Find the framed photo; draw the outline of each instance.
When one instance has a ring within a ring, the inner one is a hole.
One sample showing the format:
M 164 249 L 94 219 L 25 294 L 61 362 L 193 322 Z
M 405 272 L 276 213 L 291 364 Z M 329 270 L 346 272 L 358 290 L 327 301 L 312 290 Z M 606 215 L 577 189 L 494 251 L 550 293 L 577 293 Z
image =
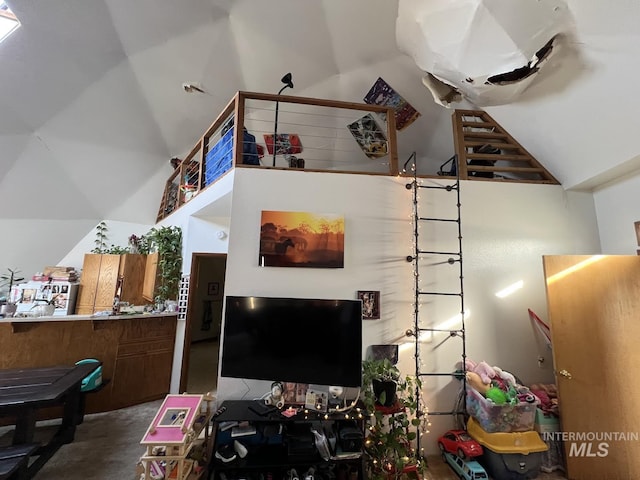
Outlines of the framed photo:
M 380 291 L 358 291 L 357 296 L 362 302 L 362 319 L 367 320 L 380 319 Z
M 208 283 L 207 294 L 210 296 L 215 296 L 219 295 L 219 282 L 210 282 Z
M 263 210 L 261 214 L 260 237 L 258 263 L 260 267 L 292 267 L 315 268 L 344 268 L 344 250 L 345 220 L 343 214 L 321 214 L 305 212 L 270 211 Z

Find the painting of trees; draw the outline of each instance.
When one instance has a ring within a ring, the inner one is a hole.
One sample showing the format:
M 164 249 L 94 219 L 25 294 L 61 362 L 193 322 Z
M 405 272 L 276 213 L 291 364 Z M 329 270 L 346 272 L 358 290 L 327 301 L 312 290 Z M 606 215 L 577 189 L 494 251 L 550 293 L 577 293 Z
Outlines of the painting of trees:
M 321 268 L 344 268 L 344 216 L 336 214 L 318 214 L 303 212 L 262 211 L 260 235 L 259 265 L 264 266 L 279 266 Z

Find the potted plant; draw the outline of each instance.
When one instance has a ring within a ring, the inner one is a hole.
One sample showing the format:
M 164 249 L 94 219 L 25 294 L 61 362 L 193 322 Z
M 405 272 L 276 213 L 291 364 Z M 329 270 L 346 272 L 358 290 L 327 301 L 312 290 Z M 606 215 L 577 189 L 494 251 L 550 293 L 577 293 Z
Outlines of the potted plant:
M 11 317 L 15 314 L 17 308 L 15 303 L 11 302 L 11 292 L 13 285 L 19 283 L 25 279 L 19 275 L 19 270 L 15 269 L 7 268 L 8 273 L 0 275 L 0 289 L 2 292 L 0 299 L 2 306 L 0 309 L 0 314 Z
M 410 470 L 422 473 L 427 466 L 420 454 L 420 449 L 413 445 L 417 435 L 417 429 L 426 425 L 426 416 L 420 407 L 416 391 L 421 388 L 421 380 L 414 376 L 403 376 L 397 366 L 387 358 L 381 359 L 364 360 L 362 366 L 363 375 L 362 384 L 362 395 L 363 405 L 370 415 L 365 444 L 365 453 L 368 478 L 375 480 L 388 480 L 392 478 L 398 478 Z M 389 385 L 394 385 L 394 390 L 390 394 Z M 388 395 L 393 396 L 393 401 L 389 401 Z M 379 383 L 383 384 L 381 390 Z
M 152 228 L 145 236 L 151 246 L 151 251 L 158 251 L 158 283 L 154 292 L 156 304 L 163 304 L 167 300 L 177 299 L 182 271 L 182 232 L 180 227 L 174 226 L 165 226 L 158 228 Z

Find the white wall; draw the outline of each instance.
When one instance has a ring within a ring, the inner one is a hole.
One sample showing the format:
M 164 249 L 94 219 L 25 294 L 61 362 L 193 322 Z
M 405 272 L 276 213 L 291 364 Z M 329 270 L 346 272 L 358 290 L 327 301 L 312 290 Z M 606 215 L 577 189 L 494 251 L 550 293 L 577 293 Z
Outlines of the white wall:
M 407 342 L 404 332 L 413 325 L 413 266 L 404 259 L 412 253 L 411 192 L 405 188 L 406 179 L 382 176 L 313 173 L 309 172 L 236 169 L 234 182 L 227 269 L 226 294 L 334 298 L 355 298 L 357 289 L 381 290 L 381 320 L 364 321 L 363 348 L 370 344 Z M 530 307 L 546 320 L 546 305 L 541 255 L 546 254 L 600 253 L 593 197 L 589 194 L 564 192 L 561 186 L 471 181 L 466 181 L 461 189 L 465 310 L 469 312 L 467 324 L 467 352 L 470 358 L 489 362 L 514 373 L 527 383 L 553 380 L 551 354 L 532 329 L 527 312 Z M 319 213 L 341 213 L 345 215 L 345 267 L 341 269 L 321 269 L 258 267 L 258 254 L 261 210 L 305 211 Z M 446 334 L 435 334 L 420 345 L 424 371 L 453 371 L 461 353 L 461 341 Z M 457 289 L 457 270 L 435 257 L 420 260 L 421 289 Z M 458 387 L 457 381 L 446 377 L 425 383 L 425 400 L 431 410 L 451 410 Z M 266 393 L 270 383 L 219 378 L 219 398 L 254 398 Z M 446 217 L 455 213 L 455 196 L 441 197 L 442 191 L 421 189 L 419 203 L 420 215 Z M 425 325 L 437 326 L 460 312 L 459 305 L 446 301 L 428 302 L 421 307 L 421 318 Z M 420 227 L 420 241 L 433 241 L 438 249 L 448 250 L 458 237 L 442 226 Z M 504 299 L 497 299 L 495 292 L 520 279 L 524 288 Z M 407 372 L 413 371 L 413 349 L 402 347 L 400 365 Z M 451 417 L 432 417 L 434 433 L 451 427 Z M 435 449 L 434 436 L 424 439 L 427 450 Z M 433 184 L 442 184 L 448 180 L 424 180 Z M 542 366 L 538 365 L 538 356 L 545 357 Z
M 640 173 L 636 172 L 636 174 L 628 176 L 603 186 L 593 193 L 600 232 L 600 239 L 602 246 L 602 254 L 614 254 L 635 255 L 639 248 L 633 223 L 640 220 L 640 210 L 636 208 L 640 203 Z

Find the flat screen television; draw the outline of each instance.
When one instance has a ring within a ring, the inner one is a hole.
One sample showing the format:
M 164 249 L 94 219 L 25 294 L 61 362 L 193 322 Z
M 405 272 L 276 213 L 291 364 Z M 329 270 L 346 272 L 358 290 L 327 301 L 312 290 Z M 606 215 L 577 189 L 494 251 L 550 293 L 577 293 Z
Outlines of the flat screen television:
M 221 376 L 228 377 L 351 387 L 359 387 L 361 383 L 362 339 L 362 305 L 360 300 L 342 300 L 260 297 L 228 296 L 226 299 Z

